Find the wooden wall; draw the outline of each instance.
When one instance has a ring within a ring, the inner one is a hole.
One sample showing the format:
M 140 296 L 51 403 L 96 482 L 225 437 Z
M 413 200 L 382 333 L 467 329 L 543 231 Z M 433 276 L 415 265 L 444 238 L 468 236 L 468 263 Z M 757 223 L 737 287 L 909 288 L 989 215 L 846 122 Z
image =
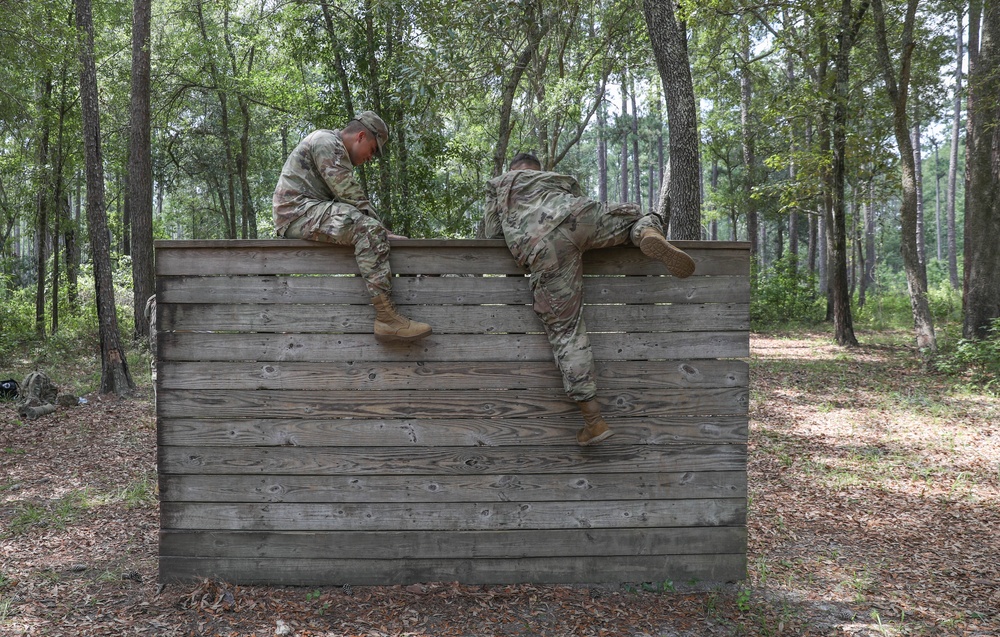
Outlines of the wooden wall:
M 433 326 L 434 335 L 413 343 L 379 344 L 371 334 L 374 314 L 357 271 L 352 250 L 304 241 L 162 241 L 156 243 L 158 346 L 158 465 L 161 500 L 160 580 L 212 577 L 240 584 L 355 585 L 457 580 L 467 583 L 725 581 L 745 578 L 748 363 L 749 250 L 744 242 L 678 242 L 698 262 L 695 276 L 678 281 L 634 247 L 590 251 L 586 261 L 585 315 L 598 363 L 599 399 L 616 436 L 590 449 L 576 446 L 575 433 L 583 423 L 573 402 L 566 397 L 524 277 L 500 240 L 394 240 L 395 301 L 406 313 Z

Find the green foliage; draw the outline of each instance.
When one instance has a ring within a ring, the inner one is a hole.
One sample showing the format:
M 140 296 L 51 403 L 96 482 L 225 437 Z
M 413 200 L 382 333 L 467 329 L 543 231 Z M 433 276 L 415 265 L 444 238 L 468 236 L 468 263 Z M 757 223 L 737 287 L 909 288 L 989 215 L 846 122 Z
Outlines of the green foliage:
M 965 388 L 978 389 L 994 395 L 1000 394 L 1000 317 L 992 321 L 987 337 L 983 339 L 959 339 L 952 350 L 942 351 L 935 361 L 935 369 L 958 379 Z
M 911 329 L 913 325 L 913 314 L 907 286 L 905 274 L 885 264 L 880 264 L 876 269 L 875 279 L 878 283 L 874 291 L 869 292 L 863 307 L 858 307 L 854 314 L 855 323 L 874 330 L 901 329 Z M 944 324 L 960 321 L 962 308 L 961 291 L 951 287 L 947 277 L 947 265 L 933 260 L 928 266 L 928 301 L 935 324 Z
M 771 326 L 794 324 L 814 324 L 824 319 L 825 301 L 816 294 L 817 287 L 815 277 L 798 266 L 795 255 L 787 255 L 772 265 L 770 269 L 763 273 L 758 272 L 753 279 L 750 314 L 752 328 L 756 330 Z

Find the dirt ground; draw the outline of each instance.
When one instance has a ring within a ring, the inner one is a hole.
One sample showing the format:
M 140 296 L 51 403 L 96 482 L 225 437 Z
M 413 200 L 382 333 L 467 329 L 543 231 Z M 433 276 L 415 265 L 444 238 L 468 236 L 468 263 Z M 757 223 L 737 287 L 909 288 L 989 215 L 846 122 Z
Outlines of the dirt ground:
M 273 588 L 232 586 L 221 582 L 161 586 L 156 582 L 158 513 L 155 495 L 155 423 L 148 386 L 128 400 L 88 394 L 88 402 L 27 423 L 19 420 L 12 403 L 0 403 L 0 635 L 103 636 L 135 635 L 314 636 L 628 636 L 687 637 L 711 635 L 1000 635 L 1000 399 L 955 390 L 947 379 L 920 371 L 915 353 L 898 340 L 858 334 L 866 345 L 849 351 L 831 345 L 828 333 L 752 336 L 748 580 L 692 590 L 679 584 L 631 582 L 596 586 L 464 586 L 448 582 L 394 587 Z

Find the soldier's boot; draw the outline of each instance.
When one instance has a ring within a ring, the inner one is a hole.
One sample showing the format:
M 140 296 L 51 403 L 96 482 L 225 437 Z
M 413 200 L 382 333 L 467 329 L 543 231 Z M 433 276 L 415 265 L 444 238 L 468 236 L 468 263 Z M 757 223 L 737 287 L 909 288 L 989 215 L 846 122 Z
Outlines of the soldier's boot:
M 695 269 L 695 263 L 688 254 L 672 245 L 660 232 L 652 228 L 647 228 L 641 232 L 639 247 L 644 254 L 660 261 L 665 265 L 670 273 L 679 278 L 685 278 L 691 275 Z
M 586 425 L 577 434 L 577 441 L 580 446 L 587 446 L 596 444 L 608 438 L 614 434 L 604 419 L 601 413 L 600 407 L 596 399 L 592 399 L 588 401 L 582 401 L 578 403 Z
M 374 325 L 374 334 L 377 339 L 396 340 L 414 340 L 426 337 L 432 332 L 431 326 L 425 323 L 414 321 L 401 315 L 389 297 L 385 293 L 372 298 L 372 304 L 376 310 L 376 315 Z

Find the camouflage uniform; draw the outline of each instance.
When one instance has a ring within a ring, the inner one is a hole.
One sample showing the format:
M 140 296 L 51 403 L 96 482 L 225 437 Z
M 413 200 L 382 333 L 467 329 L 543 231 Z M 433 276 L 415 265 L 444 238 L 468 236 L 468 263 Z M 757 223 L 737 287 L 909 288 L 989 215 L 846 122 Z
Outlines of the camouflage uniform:
M 530 285 L 534 300 L 533 308 L 543 322 L 568 395 L 578 402 L 595 399 L 596 385 L 594 360 L 583 316 L 582 255 L 587 250 L 624 244 L 629 241 L 638 246 L 641 231 L 650 227 L 662 232 L 661 220 L 653 215 L 642 215 L 639 205 L 631 203 L 603 204 L 584 197 L 577 181 L 572 177 L 551 172 L 514 169 L 488 182 L 483 234 L 489 238 L 503 236 L 512 254 L 520 265 L 530 271 Z
M 354 246 L 356 260 L 370 295 L 391 294 L 391 274 L 388 259 L 390 250 L 386 231 L 355 177 L 353 167 L 338 130 L 317 130 L 305 137 L 292 152 L 284 165 L 273 195 L 273 214 L 277 236 L 293 239 L 298 238 Z

